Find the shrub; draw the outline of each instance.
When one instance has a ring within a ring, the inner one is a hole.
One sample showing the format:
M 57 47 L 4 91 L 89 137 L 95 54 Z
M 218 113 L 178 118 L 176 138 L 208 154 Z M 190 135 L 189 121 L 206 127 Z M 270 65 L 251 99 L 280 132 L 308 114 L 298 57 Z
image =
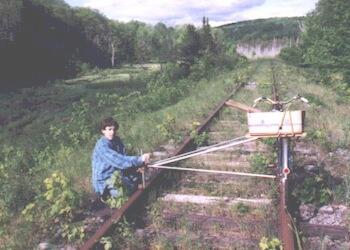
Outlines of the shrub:
M 193 141 L 194 144 L 198 147 L 206 145 L 208 142 L 209 136 L 207 132 L 197 133 L 197 129 L 200 125 L 200 123 L 195 121 L 196 122 L 192 122 L 191 127 L 190 136 Z
M 321 206 L 328 203 L 332 200 L 333 194 L 330 187 L 329 180 L 330 176 L 325 171 L 321 169 L 319 173 L 316 174 L 312 173 L 307 174 L 305 178 L 301 184 L 298 184 L 292 192 L 292 195 L 299 201 L 303 203 L 309 203 L 314 204 L 318 206 Z
M 295 66 L 301 65 L 304 63 L 303 54 L 302 50 L 297 46 L 293 46 L 291 47 L 282 49 L 279 55 L 279 57 L 287 63 L 293 65 L 297 65 Z
M 264 174 L 267 173 L 267 167 L 270 163 L 274 162 L 272 158 L 272 157 L 264 155 L 260 153 L 258 153 L 251 156 L 250 156 L 249 160 L 251 168 L 254 173 L 260 173 Z
M 307 138 L 309 139 L 316 144 L 317 144 L 328 150 L 331 150 L 334 145 L 330 142 L 328 134 L 326 130 L 327 129 L 322 128 L 320 129 L 312 129 L 312 130 L 307 132 Z
M 30 169 L 28 165 L 30 164 L 32 160 L 30 156 L 23 150 L 19 149 L 12 146 L 3 145 L 0 151 L 0 158 L 2 159 L 0 163 L 0 172 L 1 180 L 0 185 L 1 191 L 0 198 L 9 213 L 16 212 L 21 209 L 24 205 L 33 195 L 33 187 L 31 183 Z
M 81 63 L 77 63 L 77 66 L 76 64 L 77 70 L 79 75 L 83 75 L 89 72 L 92 68 L 93 67 L 89 64 L 87 63 L 83 63 L 79 62 Z
M 162 123 L 156 126 L 159 131 L 160 135 L 169 140 L 173 140 L 177 141 L 181 140 L 182 136 L 181 135 L 177 130 L 176 128 L 175 117 L 170 114 L 166 114 L 166 116 Z
M 44 186 L 43 191 L 36 196 L 33 202 L 29 203 L 22 212 L 22 215 L 25 220 L 39 228 L 40 233 L 54 233 L 58 231 L 62 232 L 61 237 L 68 237 L 72 240 L 72 234 L 79 237 L 76 227 L 68 225 L 74 219 L 74 211 L 78 208 L 79 200 L 78 193 L 73 189 L 71 184 L 67 178 L 60 172 L 54 172 L 52 175 L 44 180 Z M 75 230 L 70 233 L 69 229 Z
M 280 240 L 278 238 L 274 237 L 271 239 L 270 239 L 266 237 L 262 237 L 259 243 L 259 249 L 262 250 L 283 250 L 283 247 Z
M 240 214 L 246 214 L 250 212 L 250 207 L 247 205 L 241 202 L 237 203 L 234 207 L 234 210 Z
M 117 191 L 118 195 L 115 197 L 110 197 L 107 199 L 107 203 L 110 207 L 114 208 L 118 208 L 122 206 L 127 200 L 127 191 L 123 185 L 121 176 L 120 175 L 119 171 L 115 171 L 111 177 L 107 180 L 106 184 L 112 187 Z

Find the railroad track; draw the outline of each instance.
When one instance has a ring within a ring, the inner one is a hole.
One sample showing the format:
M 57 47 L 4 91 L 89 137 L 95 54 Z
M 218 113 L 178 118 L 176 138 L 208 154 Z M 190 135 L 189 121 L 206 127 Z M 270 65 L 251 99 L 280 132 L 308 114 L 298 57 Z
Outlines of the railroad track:
M 140 229 L 137 230 L 137 237 L 142 244 L 142 249 L 166 248 L 169 246 L 180 249 L 194 249 L 198 248 L 213 249 L 259 249 L 258 245 L 262 237 L 275 238 L 280 238 L 284 249 L 294 249 L 294 239 L 286 209 L 287 200 L 286 183 L 282 183 L 278 178 L 264 178 L 253 176 L 231 175 L 226 173 L 233 172 L 263 174 L 274 177 L 279 171 L 275 168 L 270 169 L 253 162 L 262 160 L 274 149 L 255 138 L 248 139 L 241 136 L 248 130 L 242 122 L 245 113 L 226 106 L 225 103 L 236 94 L 243 85 L 236 87 L 232 93 L 221 101 L 197 130 L 198 134 L 207 131 L 209 145 L 236 138 L 238 142 L 245 142 L 236 146 L 182 160 L 171 165 L 183 168 L 190 168 L 208 170 L 220 173 L 207 173 L 188 171 L 170 171 L 159 169 L 153 171 L 144 188 L 137 190 L 121 208 L 113 210 L 109 209 L 100 210 L 97 216 L 104 217 L 104 222 L 88 240 L 82 245 L 81 249 L 93 249 L 102 237 L 107 234 L 111 227 L 125 215 L 138 215 Z M 186 138 L 183 144 L 173 155 L 178 155 L 194 149 L 192 138 Z M 145 213 L 140 212 L 140 207 L 144 207 L 150 195 L 158 198 Z M 167 188 L 158 188 L 166 183 Z
M 277 195 L 275 179 L 240 175 L 238 176 L 226 174 L 193 172 L 189 171 L 181 174 L 173 188 L 165 192 L 158 200 L 156 206 L 156 211 L 161 211 L 160 215 L 154 212 L 148 217 L 144 233 L 144 241 L 150 249 L 154 243 L 158 244 L 166 239 L 169 245 L 182 249 L 196 249 L 200 248 L 211 249 L 257 249 L 260 239 L 265 236 L 272 237 L 278 237 L 278 215 L 277 202 L 272 198 L 273 194 Z M 242 144 L 181 161 L 181 167 L 207 170 L 246 173 L 254 173 L 258 170 L 251 165 L 251 158 L 255 154 L 263 154 L 269 151 L 268 146 L 255 140 L 248 141 L 242 138 Z M 212 122 L 208 128 L 209 140 L 210 145 L 238 137 L 236 119 L 237 112 L 223 108 L 215 121 Z

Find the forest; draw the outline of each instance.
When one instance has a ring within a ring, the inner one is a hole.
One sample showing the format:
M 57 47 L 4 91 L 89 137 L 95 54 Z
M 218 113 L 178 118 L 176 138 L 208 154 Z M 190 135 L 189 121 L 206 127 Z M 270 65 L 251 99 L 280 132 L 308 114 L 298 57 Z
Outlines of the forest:
M 13 89 L 41 84 L 49 80 L 66 79 L 92 68 L 114 68 L 126 63 L 165 62 L 176 62 L 193 63 L 196 58 L 207 53 L 221 54 L 225 51 L 233 54 L 235 41 L 242 41 L 256 38 L 267 39 L 274 37 L 295 37 L 299 35 L 301 18 L 275 18 L 238 23 L 233 25 L 229 24 L 221 27 L 210 28 L 208 17 L 203 17 L 203 23 L 202 28 L 197 28 L 190 24 L 173 27 L 168 27 L 161 22 L 153 26 L 137 21 L 133 21 L 126 23 L 110 20 L 98 11 L 87 8 L 72 8 L 62 0 L 43 1 L 39 0 L 2 0 L 0 12 L 1 16 L 0 25 L 0 49 L 1 53 L 0 64 L 2 78 L 1 89 Z
M 110 20 L 96 10 L 85 8 L 72 8 L 62 0 L 43 1 L 39 0 L 24 1 L 20 0 L 1 0 L 1 20 L 0 24 L 1 32 L 0 42 L 2 79 L 1 88 L 10 88 L 36 85 L 48 80 L 71 77 L 85 70 L 93 68 L 112 68 L 125 63 L 164 62 L 175 62 L 180 60 L 186 63 L 192 63 L 199 54 L 203 54 L 205 51 L 219 53 L 223 48 L 223 34 L 218 30 L 209 34 L 209 26 L 206 19 L 203 20 L 203 28 L 198 30 L 191 24 L 175 28 L 166 26 L 162 23 L 151 26 L 141 22 L 133 21 L 126 23 Z

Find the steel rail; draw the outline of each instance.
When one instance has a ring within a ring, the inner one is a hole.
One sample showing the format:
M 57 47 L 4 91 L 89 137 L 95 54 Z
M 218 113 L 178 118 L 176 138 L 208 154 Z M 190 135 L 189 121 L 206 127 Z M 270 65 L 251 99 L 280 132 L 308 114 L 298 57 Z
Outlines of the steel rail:
M 79 249 L 84 250 L 88 250 L 93 248 L 96 243 L 107 233 L 111 226 L 118 222 L 122 217 L 144 194 L 147 190 L 159 180 L 166 170 L 161 170 L 156 172 L 145 185 L 144 189 L 139 189 L 134 193 L 130 197 L 127 202 L 122 205 L 119 209 L 115 209 L 112 214 L 110 218 L 96 231 L 94 235 L 85 242 L 83 244 Z M 217 105 L 209 114 L 207 118 L 203 122 L 196 130 L 197 133 L 201 133 L 206 127 L 212 119 L 218 115 L 220 110 L 224 107 L 226 102 L 241 88 L 245 84 L 241 83 L 237 86 L 236 86 L 232 92 L 220 102 Z M 174 156 L 181 154 L 187 150 L 192 146 L 193 139 L 189 136 L 187 136 L 181 146 L 175 151 Z
M 279 191 L 279 218 L 280 222 L 279 227 L 279 236 L 282 242 L 283 249 L 288 250 L 295 250 L 295 234 L 293 230 L 293 224 L 288 205 L 289 205 L 289 194 L 288 190 L 289 182 L 290 175 L 285 175 L 284 177 L 279 179 L 278 187 Z M 272 86 L 271 90 L 272 94 L 273 101 L 279 101 L 277 82 L 275 71 L 275 66 L 273 62 L 271 62 L 272 82 Z M 286 145 L 282 146 L 282 140 L 289 140 L 286 138 L 277 138 L 278 142 L 279 150 L 281 151 L 286 148 Z M 283 107 L 277 104 L 274 104 L 272 109 L 279 110 Z M 284 159 L 284 165 L 288 168 L 288 159 Z

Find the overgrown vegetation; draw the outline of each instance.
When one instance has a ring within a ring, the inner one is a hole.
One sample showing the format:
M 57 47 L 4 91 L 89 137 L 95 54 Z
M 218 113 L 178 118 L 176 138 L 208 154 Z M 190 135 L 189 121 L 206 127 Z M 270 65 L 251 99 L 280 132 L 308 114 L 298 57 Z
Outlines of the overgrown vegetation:
M 350 18 L 348 14 L 350 10 L 350 3 L 346 0 L 333 1 L 329 0 L 320 0 L 317 4 L 315 10 L 308 14 L 305 19 L 304 30 L 301 37 L 301 42 L 300 46 L 284 49 L 281 54 L 282 59 L 294 65 L 310 66 L 318 70 L 317 80 L 321 83 L 333 87 L 341 92 L 346 92 L 349 96 L 350 76 L 348 66 L 350 63 L 350 50 L 348 45 L 350 41 L 350 37 L 348 29 L 350 25 Z
M 207 134 L 194 134 L 196 125 L 213 105 L 238 83 L 252 81 L 257 82 L 257 89 L 251 91 L 245 90 L 238 100 L 250 105 L 254 98 L 261 95 L 269 96 L 271 84 L 274 80 L 279 84 L 280 98 L 285 99 L 298 93 L 310 99 L 307 116 L 307 142 L 314 144 L 322 155 L 330 155 L 349 148 L 350 142 L 350 122 L 348 112 L 350 98 L 348 65 L 349 61 L 349 3 L 344 0 L 338 1 L 320 0 L 315 11 L 306 18 L 306 32 L 301 46 L 284 50 L 281 57 L 293 65 L 312 66 L 311 68 L 299 68 L 276 61 L 275 70 L 279 74 L 272 76 L 271 60 L 255 61 L 251 67 L 246 61 L 234 54 L 234 44 L 229 44 L 219 29 L 212 30 L 205 21 L 200 29 L 188 25 L 173 29 L 160 23 L 153 27 L 139 22 L 121 23 L 109 20 L 96 11 L 84 8 L 72 9 L 61 0 L 50 1 L 34 0 L 5 0 L 0 17 L 0 39 L 1 51 L 0 66 L 3 71 L 1 87 L 37 86 L 0 94 L 0 177 L 0 247 L 6 249 L 18 249 L 33 248 L 43 239 L 57 244 L 71 242 L 77 244 L 86 237 L 83 224 L 74 222 L 92 193 L 90 181 L 90 156 L 93 145 L 99 136 L 98 123 L 103 117 L 113 115 L 121 125 L 120 134 L 126 143 L 127 151 L 131 154 L 152 150 L 155 146 L 165 142 L 177 143 L 186 135 L 190 135 L 199 147 L 206 144 Z M 334 197 L 332 191 L 338 192 L 337 200 L 349 202 L 350 187 L 348 177 L 339 187 L 329 186 L 323 173 L 307 176 L 303 185 L 293 192 L 304 202 L 311 202 L 320 205 L 327 203 Z M 273 32 L 277 26 L 293 36 L 299 36 L 299 18 L 291 21 L 282 19 L 268 20 L 259 26 L 263 31 L 253 26 L 261 21 L 250 22 L 247 29 L 241 29 L 242 23 L 238 23 L 234 29 L 241 39 L 248 39 L 243 33 L 265 39 L 281 35 Z M 259 173 L 263 166 L 271 162 L 271 156 L 257 155 L 250 160 Z M 126 223 L 119 235 L 130 236 L 132 226 Z M 105 238 L 100 242 L 107 248 L 116 246 L 112 239 Z M 80 77 L 65 81 L 56 79 L 72 76 L 78 73 Z M 276 247 L 272 240 L 266 239 L 263 243 L 268 247 Z M 163 64 L 152 64 L 122 65 L 148 62 L 152 60 Z M 40 29 L 34 34 L 34 20 L 41 24 Z M 95 67 L 116 66 L 120 69 L 100 69 Z M 240 206 L 237 212 L 246 213 L 246 207 Z M 349 163 L 342 165 L 348 175 Z M 116 200 L 114 205 L 119 207 L 122 201 Z M 167 246 L 166 242 L 159 241 L 159 246 Z M 125 241 L 120 247 L 131 247 Z M 250 33 L 245 31 L 251 29 L 260 31 Z M 44 85 L 47 79 L 53 79 Z
M 297 184 L 292 193 L 296 200 L 305 204 L 314 204 L 317 206 L 321 206 L 327 204 L 332 200 L 333 196 L 331 189 L 332 182 L 331 181 L 331 176 L 323 168 L 317 173 L 306 173 L 303 181 Z
M 250 164 L 251 166 L 252 172 L 257 173 L 266 174 L 269 172 L 267 167 L 275 162 L 275 157 L 272 155 L 257 153 L 255 154 L 253 154 L 249 159 Z
M 259 249 L 262 250 L 283 250 L 283 247 L 281 242 L 278 238 L 274 237 L 270 239 L 266 237 L 263 237 L 260 242 L 259 245 Z
M 271 40 L 275 38 L 283 38 L 287 37 L 292 38 L 296 38 L 300 35 L 301 27 L 304 17 L 295 17 L 291 18 L 275 18 L 261 19 L 246 21 L 239 22 L 231 24 L 226 24 L 218 28 L 223 29 L 228 39 L 232 39 L 235 41 L 240 41 L 263 40 Z
M 1 131 L 0 138 L 3 143 L 0 153 L 2 158 L 0 170 L 3 175 L 1 185 L 2 190 L 1 201 L 1 225 L 5 224 L 17 217 L 16 223 L 2 228 L 0 240 L 6 248 L 21 248 L 38 244 L 43 237 L 47 239 L 56 239 L 52 242 L 65 242 L 72 241 L 76 244 L 86 236 L 82 225 L 73 223 L 73 219 L 88 201 L 88 197 L 91 193 L 90 174 L 90 156 L 93 145 L 99 136 L 97 127 L 100 120 L 107 115 L 115 116 L 121 125 L 120 135 L 125 141 L 129 154 L 138 153 L 142 150 L 150 150 L 159 143 L 170 140 L 180 141 L 183 135 L 190 134 L 193 119 L 198 120 L 219 100 L 226 95 L 225 89 L 232 88 L 232 83 L 238 83 L 237 79 L 246 79 L 249 71 L 244 61 L 237 58 L 237 64 L 229 67 L 236 68 L 235 72 L 220 68 L 210 68 L 214 71 L 221 72 L 221 76 L 199 78 L 199 82 L 192 80 L 191 75 L 201 71 L 194 66 L 189 72 L 185 73 L 179 65 L 174 64 L 164 67 L 159 71 L 140 72 L 137 68 L 135 75 L 129 68 L 130 79 L 124 81 L 108 80 L 114 71 L 109 70 L 96 72 L 100 76 L 95 80 L 68 85 L 60 81 L 37 88 L 27 88 L 1 97 L 4 130 Z M 41 182 L 47 178 L 58 178 L 64 182 L 57 181 L 52 191 Z M 110 200 L 113 206 L 120 206 L 123 201 Z M 18 101 L 7 106 L 12 97 Z M 189 112 L 190 103 L 196 103 Z M 20 235 L 24 240 L 14 240 Z M 31 232 L 33 227 L 37 228 L 36 233 Z M 14 233 L 18 226 L 23 228 Z M 56 207 L 55 201 L 59 202 Z M 29 141 L 31 146 L 27 146 Z

